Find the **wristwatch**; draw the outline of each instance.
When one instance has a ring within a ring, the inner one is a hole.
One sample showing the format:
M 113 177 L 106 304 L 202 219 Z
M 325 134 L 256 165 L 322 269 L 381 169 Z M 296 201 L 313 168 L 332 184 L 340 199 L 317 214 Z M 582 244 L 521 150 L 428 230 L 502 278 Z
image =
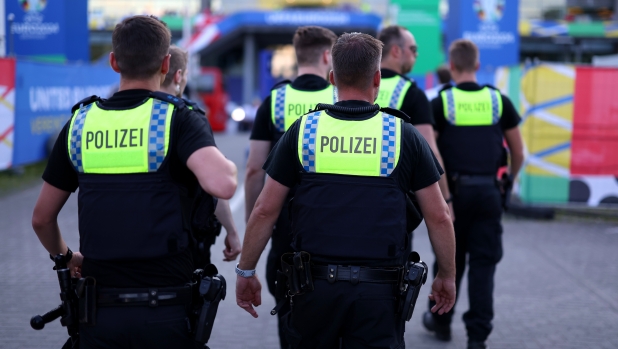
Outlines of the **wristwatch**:
M 65 263 L 67 263 L 72 259 L 73 255 L 73 253 L 67 245 L 67 252 L 65 256 L 64 254 Z M 54 256 L 50 254 L 50 259 L 55 262 L 55 256 Z
M 235 270 L 236 274 L 242 277 L 247 278 L 254 276 L 256 271 L 255 269 L 251 270 L 243 270 L 238 268 L 239 263 L 238 265 L 237 263 Z

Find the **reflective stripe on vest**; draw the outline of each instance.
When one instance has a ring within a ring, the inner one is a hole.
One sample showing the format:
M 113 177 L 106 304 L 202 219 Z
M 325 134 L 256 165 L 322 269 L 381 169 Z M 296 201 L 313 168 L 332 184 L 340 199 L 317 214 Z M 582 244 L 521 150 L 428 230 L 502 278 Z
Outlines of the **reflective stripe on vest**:
M 337 102 L 337 91 L 332 85 L 325 89 L 317 91 L 302 91 L 294 89 L 289 85 L 285 85 L 271 92 L 271 107 L 272 111 L 271 114 L 272 121 L 276 128 L 280 132 L 284 132 L 301 116 L 307 113 L 319 103 L 333 104 Z
M 359 121 L 347 121 L 334 118 L 323 112 L 314 112 L 303 117 L 299 132 L 298 155 L 305 171 L 311 173 L 323 173 L 364 176 L 385 177 L 390 176 L 398 162 L 400 152 L 401 124 L 400 120 L 393 116 L 384 113 L 380 113 L 370 119 Z
M 394 76 L 394 77 L 382 79 L 380 85 L 380 89 L 376 103 L 377 104 L 383 107 L 388 107 L 396 109 L 400 109 L 403 103 L 403 98 L 412 84 L 409 80 L 399 76 Z
M 465 91 L 454 87 L 441 92 L 445 117 L 450 124 L 456 126 L 485 126 L 494 125 L 499 122 L 502 112 L 502 102 L 500 92 L 491 88 L 486 87 L 478 91 Z
M 174 110 L 174 106 L 166 102 L 151 98 L 141 105 L 133 109 L 127 110 L 105 110 L 100 108 L 94 103 L 80 108 L 73 117 L 70 126 L 69 133 L 68 152 L 75 170 L 80 173 L 111 174 L 144 173 L 157 171 L 166 157 L 169 146 L 169 141 L 171 120 Z

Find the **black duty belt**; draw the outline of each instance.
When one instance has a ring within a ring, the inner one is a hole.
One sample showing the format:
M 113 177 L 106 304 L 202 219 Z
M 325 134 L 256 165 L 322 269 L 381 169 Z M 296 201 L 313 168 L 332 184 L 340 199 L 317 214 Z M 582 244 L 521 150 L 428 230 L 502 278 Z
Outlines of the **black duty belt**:
M 495 176 L 487 175 L 461 175 L 457 177 L 457 184 L 463 186 L 471 186 L 492 185 L 497 185 L 497 180 Z
M 372 268 L 356 266 L 345 267 L 336 265 L 312 265 L 311 271 L 313 279 L 325 279 L 332 283 L 339 281 L 349 281 L 353 284 L 356 284 L 360 282 L 377 283 L 400 283 L 403 270 L 394 268 L 390 269 L 378 268 Z
M 169 305 L 186 305 L 190 303 L 191 299 L 191 289 L 189 285 L 182 287 L 154 288 L 103 288 L 97 289 L 97 305 L 101 307 L 136 306 L 146 306 L 153 307 Z

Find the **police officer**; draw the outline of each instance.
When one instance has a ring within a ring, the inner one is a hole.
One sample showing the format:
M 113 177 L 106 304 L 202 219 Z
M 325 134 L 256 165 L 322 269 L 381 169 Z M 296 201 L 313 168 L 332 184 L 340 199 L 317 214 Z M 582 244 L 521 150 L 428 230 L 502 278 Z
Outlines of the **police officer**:
M 441 268 L 433 283 L 432 298 L 438 303 L 433 310 L 442 313 L 449 310 L 454 299 L 454 237 L 451 219 L 437 183 L 441 171 L 427 144 L 413 126 L 393 116 L 379 112 L 374 104 L 380 85 L 379 61 L 383 44 L 367 34 L 353 33 L 342 35 L 332 49 L 333 69 L 329 76 L 330 82 L 338 88 L 339 102 L 325 110 L 307 114 L 293 124 L 272 151 L 264 167 L 269 175 L 248 222 L 241 259 L 236 271 L 238 275 L 236 291 L 237 303 L 254 317 L 258 316 L 253 306 L 261 305 L 261 285 L 253 270 L 271 234 L 272 228 L 291 188 L 298 184 L 290 209 L 292 228 L 295 266 L 312 275 L 314 290 L 294 295 L 290 301 L 293 309 L 284 316 L 287 337 L 292 348 L 338 348 L 341 341 L 343 348 L 386 348 L 403 347 L 404 320 L 398 312 L 397 301 L 399 273 L 409 252 L 405 193 L 410 190 L 416 191 Z
M 507 142 L 511 156 L 509 173 L 514 178 L 521 167 L 523 160 L 523 146 L 518 125 L 521 119 L 509 99 L 491 86 L 480 86 L 476 79 L 476 72 L 479 68 L 479 53 L 475 44 L 468 40 L 455 40 L 449 48 L 450 67 L 455 86 L 447 86 L 432 103 L 438 136 L 438 145 L 443 156 L 450 187 L 454 195 L 453 203 L 457 218 L 455 222 L 457 281 L 458 288 L 465 270 L 467 256 L 469 265 L 468 280 L 469 300 L 470 308 L 463 316 L 467 331 L 469 349 L 487 348 L 485 342 L 492 330 L 494 273 L 503 253 L 501 239 L 502 232 L 501 219 L 502 211 L 501 190 L 497 185 L 496 176 L 504 157 L 503 138 Z M 424 313 L 423 322 L 428 329 L 435 332 L 438 339 L 447 341 L 451 339 L 450 328 L 453 310 L 443 315 Z M 439 273 L 441 267 L 437 266 L 433 269 Z
M 275 87 L 259 108 L 257 112 L 250 139 L 250 150 L 246 168 L 245 191 L 246 219 L 250 216 L 257 198 L 264 186 L 265 172 L 262 168 L 270 151 L 283 134 L 299 117 L 315 107 L 319 103 L 332 103 L 335 95 L 334 89 L 325 79 L 332 66 L 331 49 L 337 38 L 333 32 L 323 27 L 310 26 L 298 28 L 294 35 L 293 40 L 298 66 L 298 76 L 292 83 L 288 82 Z M 285 205 L 275 226 L 272 238 L 272 247 L 268 256 L 266 271 L 266 278 L 270 293 L 274 296 L 275 292 L 276 273 L 279 268 L 279 259 L 283 253 L 291 251 L 291 240 L 287 210 L 287 205 Z M 281 324 L 279 320 L 280 343 L 282 348 L 287 348 L 287 343 L 281 329 Z M 285 314 L 287 307 L 280 311 L 279 315 Z
M 97 303 L 96 324 L 92 326 L 79 325 L 81 348 L 192 348 L 201 346 L 190 336 L 187 326 L 186 306 L 190 296 L 185 285 L 191 280 L 193 266 L 188 245 L 189 226 L 185 219 L 191 207 L 190 193 L 199 185 L 211 195 L 229 199 L 236 189 L 236 167 L 220 153 L 216 146 L 207 119 L 186 108 L 179 98 L 157 92 L 169 69 L 170 59 L 169 50 L 171 35 L 164 23 L 152 16 L 133 16 L 125 19 L 114 28 L 112 39 L 111 68 L 120 73 L 120 90 L 106 101 L 94 96 L 83 100 L 73 108 L 73 116 L 63 129 L 56 143 L 43 176 L 44 183 L 33 213 L 33 227 L 42 244 L 51 255 L 63 254 L 69 258 L 68 265 L 76 275 L 96 279 Z M 78 187 L 80 251 L 71 253 L 63 239 L 57 223 L 57 216 L 68 198 Z
M 412 33 L 403 27 L 397 25 L 393 25 L 385 28 L 380 31 L 378 38 L 384 45 L 381 61 L 381 71 L 382 79 L 378 96 L 376 103 L 382 106 L 401 110 L 410 117 L 411 122 L 425 139 L 439 162 L 443 166 L 441 156 L 437 146 L 433 126 L 433 119 L 430 104 L 424 92 L 418 87 L 414 81 L 405 76 L 413 69 L 418 53 L 418 47 Z M 449 206 L 451 217 L 455 218 L 452 208 L 451 197 L 445 176 L 441 176 L 439 183 L 443 196 Z
M 170 94 L 183 99 L 188 108 L 196 111 L 206 117 L 205 111 L 199 107 L 197 103 L 182 97 L 187 85 L 188 73 L 187 64 L 188 66 L 188 52 L 176 46 L 172 45 L 169 50 L 170 56 L 170 68 L 161 86 L 160 91 Z M 226 247 L 223 251 L 224 257 L 223 261 L 234 261 L 240 253 L 241 249 L 240 242 L 234 222 L 228 200 L 218 199 L 216 202 L 215 214 L 216 218 L 226 230 L 226 237 L 224 241 Z M 210 246 L 203 246 L 207 250 L 202 252 L 206 255 L 206 264 L 210 264 Z M 202 267 L 205 265 L 197 265 L 197 267 Z M 212 237 L 212 243 L 215 237 Z

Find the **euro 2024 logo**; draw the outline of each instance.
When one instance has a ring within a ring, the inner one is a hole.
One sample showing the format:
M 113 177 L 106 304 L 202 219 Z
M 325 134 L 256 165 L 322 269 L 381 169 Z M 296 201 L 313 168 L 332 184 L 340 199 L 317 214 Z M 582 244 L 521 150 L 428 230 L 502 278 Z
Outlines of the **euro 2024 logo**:
M 18 0 L 22 8 L 25 12 L 40 12 L 44 10 L 47 4 L 47 0 Z
M 497 22 L 503 17 L 505 5 L 505 0 L 474 0 L 473 7 L 478 16 L 481 21 L 486 22 Z

